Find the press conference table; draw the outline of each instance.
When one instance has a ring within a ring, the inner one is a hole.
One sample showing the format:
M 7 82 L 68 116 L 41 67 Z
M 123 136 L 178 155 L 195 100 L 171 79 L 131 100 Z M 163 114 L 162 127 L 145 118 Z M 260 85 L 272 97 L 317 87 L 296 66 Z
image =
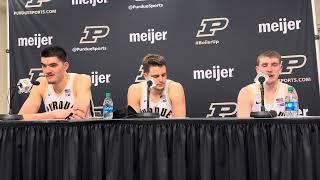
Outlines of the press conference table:
M 113 120 L 107 120 L 63 121 L 34 122 L 12 121 L 0 121 L 0 180 L 8 180 L 110 180 L 127 180 L 131 179 L 148 180 L 168 179 L 179 180 L 204 180 L 215 179 L 222 180 L 226 179 L 247 180 L 255 179 L 260 180 L 278 179 L 284 180 L 299 179 L 303 180 L 314 179 L 320 179 L 320 117 L 307 117 L 294 119 L 247 119 L 223 118 L 218 119 L 194 118 L 182 120 L 163 120 L 139 119 L 129 120 L 125 119 Z

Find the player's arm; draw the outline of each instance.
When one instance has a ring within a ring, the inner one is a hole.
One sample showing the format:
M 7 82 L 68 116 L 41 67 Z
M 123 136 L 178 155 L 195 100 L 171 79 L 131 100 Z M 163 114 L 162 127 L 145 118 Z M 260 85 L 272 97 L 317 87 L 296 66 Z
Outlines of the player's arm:
M 132 107 L 137 113 L 138 113 L 142 112 L 140 110 L 140 97 L 141 91 L 139 84 L 132 84 L 128 89 L 127 97 L 128 105 Z
M 245 87 L 240 90 L 237 101 L 237 117 L 240 118 L 246 118 L 250 117 L 251 110 L 252 108 L 251 95 L 247 87 Z
M 172 117 L 186 117 L 186 108 L 185 95 L 184 90 L 181 84 L 176 82 L 171 82 L 169 88 L 169 96 L 171 101 L 172 107 Z
M 18 114 L 22 115 L 25 121 L 26 120 L 35 120 L 50 119 L 54 119 L 56 115 L 52 112 L 50 112 L 38 113 L 42 100 L 42 98 L 46 85 L 44 78 L 40 78 L 37 80 L 41 83 L 40 84 L 39 86 L 33 86 L 30 93 L 28 97 L 22 106 Z
M 77 74 L 74 80 L 74 91 L 76 92 L 75 96 L 75 102 L 72 113 L 73 113 L 72 118 L 73 119 L 81 119 L 86 118 L 86 116 L 88 112 L 90 104 L 91 96 L 91 81 L 90 76 L 83 74 Z

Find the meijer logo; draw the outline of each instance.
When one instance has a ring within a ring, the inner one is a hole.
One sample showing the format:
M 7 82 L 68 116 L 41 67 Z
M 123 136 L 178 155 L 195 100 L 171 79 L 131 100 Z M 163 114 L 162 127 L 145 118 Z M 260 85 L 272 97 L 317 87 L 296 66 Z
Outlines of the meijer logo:
M 236 109 L 237 105 L 235 102 L 223 102 L 219 103 L 211 103 L 209 110 L 211 110 L 211 113 L 206 115 L 206 117 L 226 117 L 235 116 L 237 108 Z
M 40 34 L 34 34 L 34 36 L 32 37 L 19 37 L 18 40 L 18 45 L 19 47 L 34 46 L 38 48 L 42 47 L 40 46 L 51 45 L 52 43 L 53 36 L 43 36 Z
M 299 69 L 305 66 L 307 61 L 307 59 L 305 55 L 289 55 L 287 56 L 281 56 L 282 60 L 282 64 L 283 68 L 281 74 L 282 75 L 292 74 L 292 71 L 295 69 Z
M 212 68 L 210 69 L 201 69 L 193 70 L 193 79 L 197 80 L 206 79 L 215 79 L 216 81 L 220 81 L 221 79 L 230 78 L 234 77 L 233 72 L 234 72 L 234 68 L 220 68 L 219 64 L 218 66 L 212 66 Z
M 167 40 L 167 38 L 166 36 L 168 32 L 166 31 L 156 31 L 153 29 L 148 29 L 147 32 L 137 33 L 130 33 L 129 36 L 129 41 L 132 42 L 151 42 L 149 43 L 153 44 L 157 41 L 162 41 Z
M 92 71 L 91 74 L 91 82 L 94 86 L 98 86 L 100 84 L 106 84 L 110 83 L 111 74 L 101 74 L 97 71 Z
M 49 0 L 31 0 L 27 1 L 27 2 L 25 6 L 26 8 L 41 7 L 42 5 L 42 3 L 51 1 Z
M 80 39 L 80 44 L 91 43 L 96 43 L 98 39 L 104 38 L 105 37 L 109 34 L 110 28 L 107 26 L 86 26 L 83 33 L 86 35 Z
M 279 31 L 283 33 L 284 34 L 286 34 L 288 31 L 297 30 L 301 29 L 300 24 L 301 24 L 301 20 L 298 20 L 288 21 L 288 23 L 286 18 L 279 18 L 279 20 L 278 22 L 262 23 L 258 24 L 258 27 L 259 33 L 274 32 L 279 32 Z
M 200 25 L 202 28 L 202 29 L 198 31 L 196 37 L 203 37 L 214 36 L 216 32 L 217 31 L 226 29 L 227 25 L 228 27 L 229 19 L 224 17 L 222 18 L 217 18 L 203 19 Z
M 95 6 L 98 4 L 107 4 L 108 2 L 108 0 L 72 0 L 72 5 L 90 5 L 94 7 Z

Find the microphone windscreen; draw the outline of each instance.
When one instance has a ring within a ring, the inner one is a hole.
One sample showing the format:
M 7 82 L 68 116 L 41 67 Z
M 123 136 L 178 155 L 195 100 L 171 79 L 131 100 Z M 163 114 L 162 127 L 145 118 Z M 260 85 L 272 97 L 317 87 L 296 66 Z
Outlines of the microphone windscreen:
M 260 83 L 264 83 L 265 79 L 265 77 L 264 76 L 260 76 L 258 79 L 258 80 Z
M 148 87 L 152 86 L 153 85 L 153 81 L 152 80 L 148 80 L 147 83 Z
M 37 86 L 41 84 L 40 83 L 39 81 L 31 81 L 32 84 Z
M 254 82 L 258 83 L 256 82 L 258 82 L 262 84 L 263 82 L 263 84 L 267 82 L 269 78 L 269 76 L 265 74 L 261 73 L 258 73 L 254 80 Z

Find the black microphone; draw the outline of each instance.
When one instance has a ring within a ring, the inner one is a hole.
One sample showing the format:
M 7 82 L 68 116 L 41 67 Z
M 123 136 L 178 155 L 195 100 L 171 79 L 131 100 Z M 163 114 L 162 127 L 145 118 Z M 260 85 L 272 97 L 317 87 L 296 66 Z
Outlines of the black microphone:
M 147 83 L 147 112 L 151 112 L 149 108 L 150 98 L 150 88 L 153 84 L 153 81 L 152 80 L 148 80 Z
M 24 118 L 21 115 L 13 114 L 13 99 L 16 93 L 18 92 L 18 94 L 25 93 L 29 93 L 33 85 L 37 86 L 41 84 L 40 83 L 39 81 L 30 81 L 30 79 L 26 78 L 24 79 L 20 79 L 16 86 L 10 87 L 10 92 L 9 109 L 9 113 L 7 114 L 0 114 L 0 119 L 5 120 L 20 120 Z
M 38 81 L 30 81 L 32 85 L 38 86 L 39 84 L 40 86 L 40 82 Z M 22 84 L 18 84 L 17 86 L 21 88 L 22 86 Z
M 259 75 L 258 80 L 260 83 L 261 84 L 263 84 L 265 82 L 266 78 L 264 76 L 260 76 Z
M 152 80 L 148 80 L 147 83 L 148 88 L 149 88 L 153 85 L 153 81 Z
M 31 81 L 32 84 L 36 86 L 40 85 L 40 82 L 38 81 Z
M 256 83 L 258 81 L 260 84 L 261 103 L 261 111 L 259 112 L 252 112 L 250 113 L 250 117 L 259 118 L 270 118 L 275 117 L 277 116 L 277 112 L 273 110 L 269 111 L 266 111 L 265 107 L 264 98 L 264 84 L 268 79 L 269 77 L 267 75 L 260 73 L 259 73 L 255 79 Z
M 264 96 L 264 84 L 265 80 L 266 80 L 264 76 L 260 76 L 258 79 L 259 83 L 260 81 L 260 86 L 261 100 L 261 111 L 265 111 Z
M 18 92 L 19 94 L 26 93 L 30 93 L 31 90 L 34 85 L 38 86 L 39 84 L 40 86 L 40 82 L 38 81 L 32 81 L 28 78 L 23 78 L 25 79 L 20 79 L 18 83 L 17 82 Z
M 147 112 L 144 112 L 138 113 L 131 117 L 140 118 L 158 118 L 160 117 L 158 113 L 152 113 L 151 109 L 150 108 L 150 91 L 152 86 L 153 88 L 154 84 L 154 83 L 152 79 L 148 79 L 146 83 L 147 83 L 147 101 L 146 99 L 147 103 Z

